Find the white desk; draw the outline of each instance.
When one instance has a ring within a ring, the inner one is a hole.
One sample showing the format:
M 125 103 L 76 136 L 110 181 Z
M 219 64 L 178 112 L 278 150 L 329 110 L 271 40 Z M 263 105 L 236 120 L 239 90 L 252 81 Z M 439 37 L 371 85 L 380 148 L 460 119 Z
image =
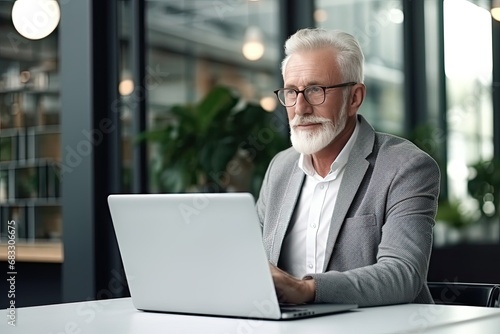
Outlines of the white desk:
M 135 310 L 129 297 L 105 301 L 94 301 L 22 308 L 16 310 L 16 327 L 8 326 L 6 315 L 1 316 L 0 333 L 47 334 L 81 334 L 90 333 L 94 334 L 125 333 L 129 334 L 168 333 L 205 334 L 214 333 L 233 334 L 284 333 L 288 334 L 301 333 L 327 334 L 338 333 L 371 333 L 425 333 L 454 334 L 465 333 L 498 334 L 500 330 L 500 308 L 484 308 L 476 307 L 410 304 L 359 309 L 345 313 L 300 320 L 280 321 L 264 321 L 215 317 L 179 315 L 144 312 Z M 0 310 L 5 315 L 6 310 Z

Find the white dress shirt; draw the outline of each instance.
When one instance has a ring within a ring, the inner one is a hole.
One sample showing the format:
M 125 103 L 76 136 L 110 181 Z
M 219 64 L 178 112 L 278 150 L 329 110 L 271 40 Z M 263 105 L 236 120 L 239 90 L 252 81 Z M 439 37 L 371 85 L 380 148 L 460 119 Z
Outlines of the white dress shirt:
M 308 274 L 324 272 L 326 247 L 332 215 L 345 168 L 348 158 L 358 134 L 358 125 L 346 144 L 331 166 L 330 172 L 324 178 L 317 174 L 312 164 L 312 159 L 310 155 L 301 154 L 298 164 L 306 175 L 297 206 L 291 220 L 289 229 L 283 242 L 279 264 L 282 269 L 294 276 L 300 278 Z

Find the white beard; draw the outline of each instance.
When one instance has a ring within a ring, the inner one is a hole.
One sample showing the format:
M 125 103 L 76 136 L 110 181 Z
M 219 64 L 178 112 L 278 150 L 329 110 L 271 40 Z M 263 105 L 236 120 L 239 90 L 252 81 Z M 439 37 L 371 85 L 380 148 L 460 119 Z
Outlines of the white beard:
M 291 135 L 290 137 L 294 149 L 300 153 L 308 155 L 315 153 L 321 150 L 331 143 L 345 128 L 347 121 L 347 110 L 346 105 L 343 104 L 337 124 L 334 124 L 332 120 L 321 117 L 313 116 L 295 116 L 290 122 Z M 297 130 L 295 126 L 302 124 L 309 124 L 311 123 L 321 123 L 321 128 L 313 130 Z

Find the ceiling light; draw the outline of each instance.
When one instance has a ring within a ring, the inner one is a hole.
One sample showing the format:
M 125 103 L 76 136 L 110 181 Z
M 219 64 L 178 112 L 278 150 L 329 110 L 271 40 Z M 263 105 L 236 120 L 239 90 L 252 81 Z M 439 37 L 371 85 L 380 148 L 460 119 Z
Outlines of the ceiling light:
M 389 19 L 394 23 L 399 24 L 403 23 L 404 19 L 404 14 L 402 10 L 398 8 L 391 8 L 389 11 Z
M 316 9 L 314 12 L 314 20 L 319 23 L 324 22 L 328 19 L 328 14 L 326 10 L 322 9 Z
M 268 112 L 271 112 L 275 110 L 277 105 L 276 99 L 275 96 L 264 96 L 259 101 L 262 108 Z
M 132 94 L 134 90 L 134 81 L 131 79 L 123 79 L 119 84 L 119 92 L 121 96 L 127 96 Z
M 16 29 L 23 37 L 34 40 L 42 39 L 46 37 L 55 30 L 60 20 L 60 10 L 58 2 L 55 0 L 18 0 L 14 2 L 12 10 L 12 21 Z
M 251 26 L 247 28 L 245 36 L 244 45 L 243 43 L 242 51 L 243 55 L 249 60 L 254 61 L 259 59 L 263 56 L 264 52 L 264 46 L 261 32 L 259 28 L 255 26 Z
M 493 0 L 492 4 L 491 13 L 492 17 L 497 21 L 500 21 L 500 0 Z

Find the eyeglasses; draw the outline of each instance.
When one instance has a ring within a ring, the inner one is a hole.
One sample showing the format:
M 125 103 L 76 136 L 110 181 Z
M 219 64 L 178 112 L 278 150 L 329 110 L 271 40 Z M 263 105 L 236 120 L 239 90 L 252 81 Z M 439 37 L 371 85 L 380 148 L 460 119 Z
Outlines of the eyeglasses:
M 314 85 L 306 87 L 302 90 L 298 90 L 293 88 L 283 88 L 275 90 L 274 92 L 282 105 L 286 107 L 291 107 L 296 104 L 299 93 L 303 94 L 305 99 L 310 105 L 315 106 L 324 103 L 326 96 L 326 89 L 339 88 L 343 87 L 352 86 L 356 84 L 356 82 L 348 82 L 330 86 L 326 86 Z

